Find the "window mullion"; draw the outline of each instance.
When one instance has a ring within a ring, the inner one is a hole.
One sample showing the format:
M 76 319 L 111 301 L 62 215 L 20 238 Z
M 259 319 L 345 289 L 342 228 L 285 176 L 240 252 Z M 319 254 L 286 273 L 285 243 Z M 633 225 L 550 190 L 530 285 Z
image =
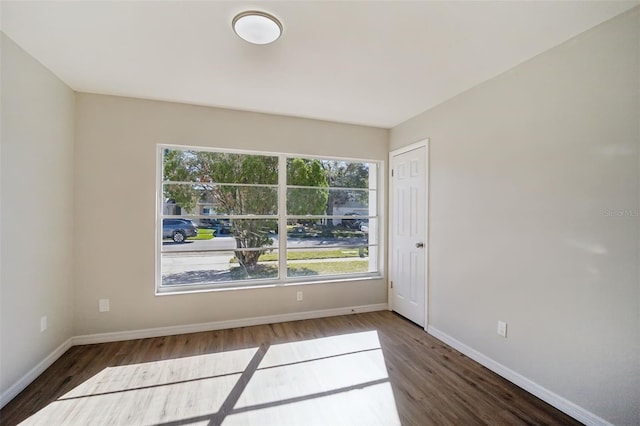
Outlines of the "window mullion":
M 287 164 L 286 155 L 279 155 L 278 174 L 278 245 L 279 249 L 278 262 L 279 276 L 281 281 L 284 281 L 287 277 L 287 219 L 286 215 L 287 203 Z

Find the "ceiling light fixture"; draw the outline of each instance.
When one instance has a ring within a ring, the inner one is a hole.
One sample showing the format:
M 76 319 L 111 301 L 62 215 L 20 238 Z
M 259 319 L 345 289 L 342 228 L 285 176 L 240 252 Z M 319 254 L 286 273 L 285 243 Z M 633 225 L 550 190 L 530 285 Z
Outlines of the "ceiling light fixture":
M 267 13 L 258 11 L 247 11 L 236 15 L 232 22 L 233 29 L 238 36 L 249 43 L 262 45 L 271 43 L 275 41 L 281 36 L 283 28 L 279 20 L 273 16 Z

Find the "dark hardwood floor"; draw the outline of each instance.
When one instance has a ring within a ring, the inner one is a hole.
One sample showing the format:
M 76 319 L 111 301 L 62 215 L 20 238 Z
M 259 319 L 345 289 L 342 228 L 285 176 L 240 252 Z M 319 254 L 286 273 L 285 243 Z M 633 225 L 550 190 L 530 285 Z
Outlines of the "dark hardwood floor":
M 429 335 L 420 328 L 394 313 L 384 311 L 370 313 L 120 342 L 72 347 L 28 387 L 0 411 L 0 421 L 4 426 L 25 422 L 29 424 L 292 424 L 341 424 L 466 425 L 484 424 L 571 425 L 580 423 L 519 388 Z

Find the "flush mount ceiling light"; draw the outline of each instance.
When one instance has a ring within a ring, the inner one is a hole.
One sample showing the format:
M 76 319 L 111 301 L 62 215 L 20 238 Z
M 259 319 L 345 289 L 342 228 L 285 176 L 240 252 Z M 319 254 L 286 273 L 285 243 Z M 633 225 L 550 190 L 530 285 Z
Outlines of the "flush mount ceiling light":
M 240 38 L 250 43 L 257 44 L 266 44 L 271 43 L 278 39 L 282 33 L 283 26 L 278 19 L 268 13 L 257 11 L 247 11 L 236 15 L 232 22 L 233 29 Z

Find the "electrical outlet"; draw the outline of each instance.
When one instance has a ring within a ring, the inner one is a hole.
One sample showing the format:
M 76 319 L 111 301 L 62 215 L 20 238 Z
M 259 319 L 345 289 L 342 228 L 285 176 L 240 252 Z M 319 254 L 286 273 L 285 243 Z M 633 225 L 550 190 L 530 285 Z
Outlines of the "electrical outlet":
M 507 323 L 503 321 L 498 321 L 497 326 L 497 334 L 501 336 L 506 338 L 507 336 Z
M 304 300 L 303 299 L 303 292 L 301 291 L 297 291 L 297 299 L 295 300 L 300 301 Z
M 99 299 L 99 312 L 109 312 L 110 310 L 110 303 L 109 299 Z
M 47 316 L 42 316 L 40 320 L 40 331 L 43 332 L 47 329 Z

